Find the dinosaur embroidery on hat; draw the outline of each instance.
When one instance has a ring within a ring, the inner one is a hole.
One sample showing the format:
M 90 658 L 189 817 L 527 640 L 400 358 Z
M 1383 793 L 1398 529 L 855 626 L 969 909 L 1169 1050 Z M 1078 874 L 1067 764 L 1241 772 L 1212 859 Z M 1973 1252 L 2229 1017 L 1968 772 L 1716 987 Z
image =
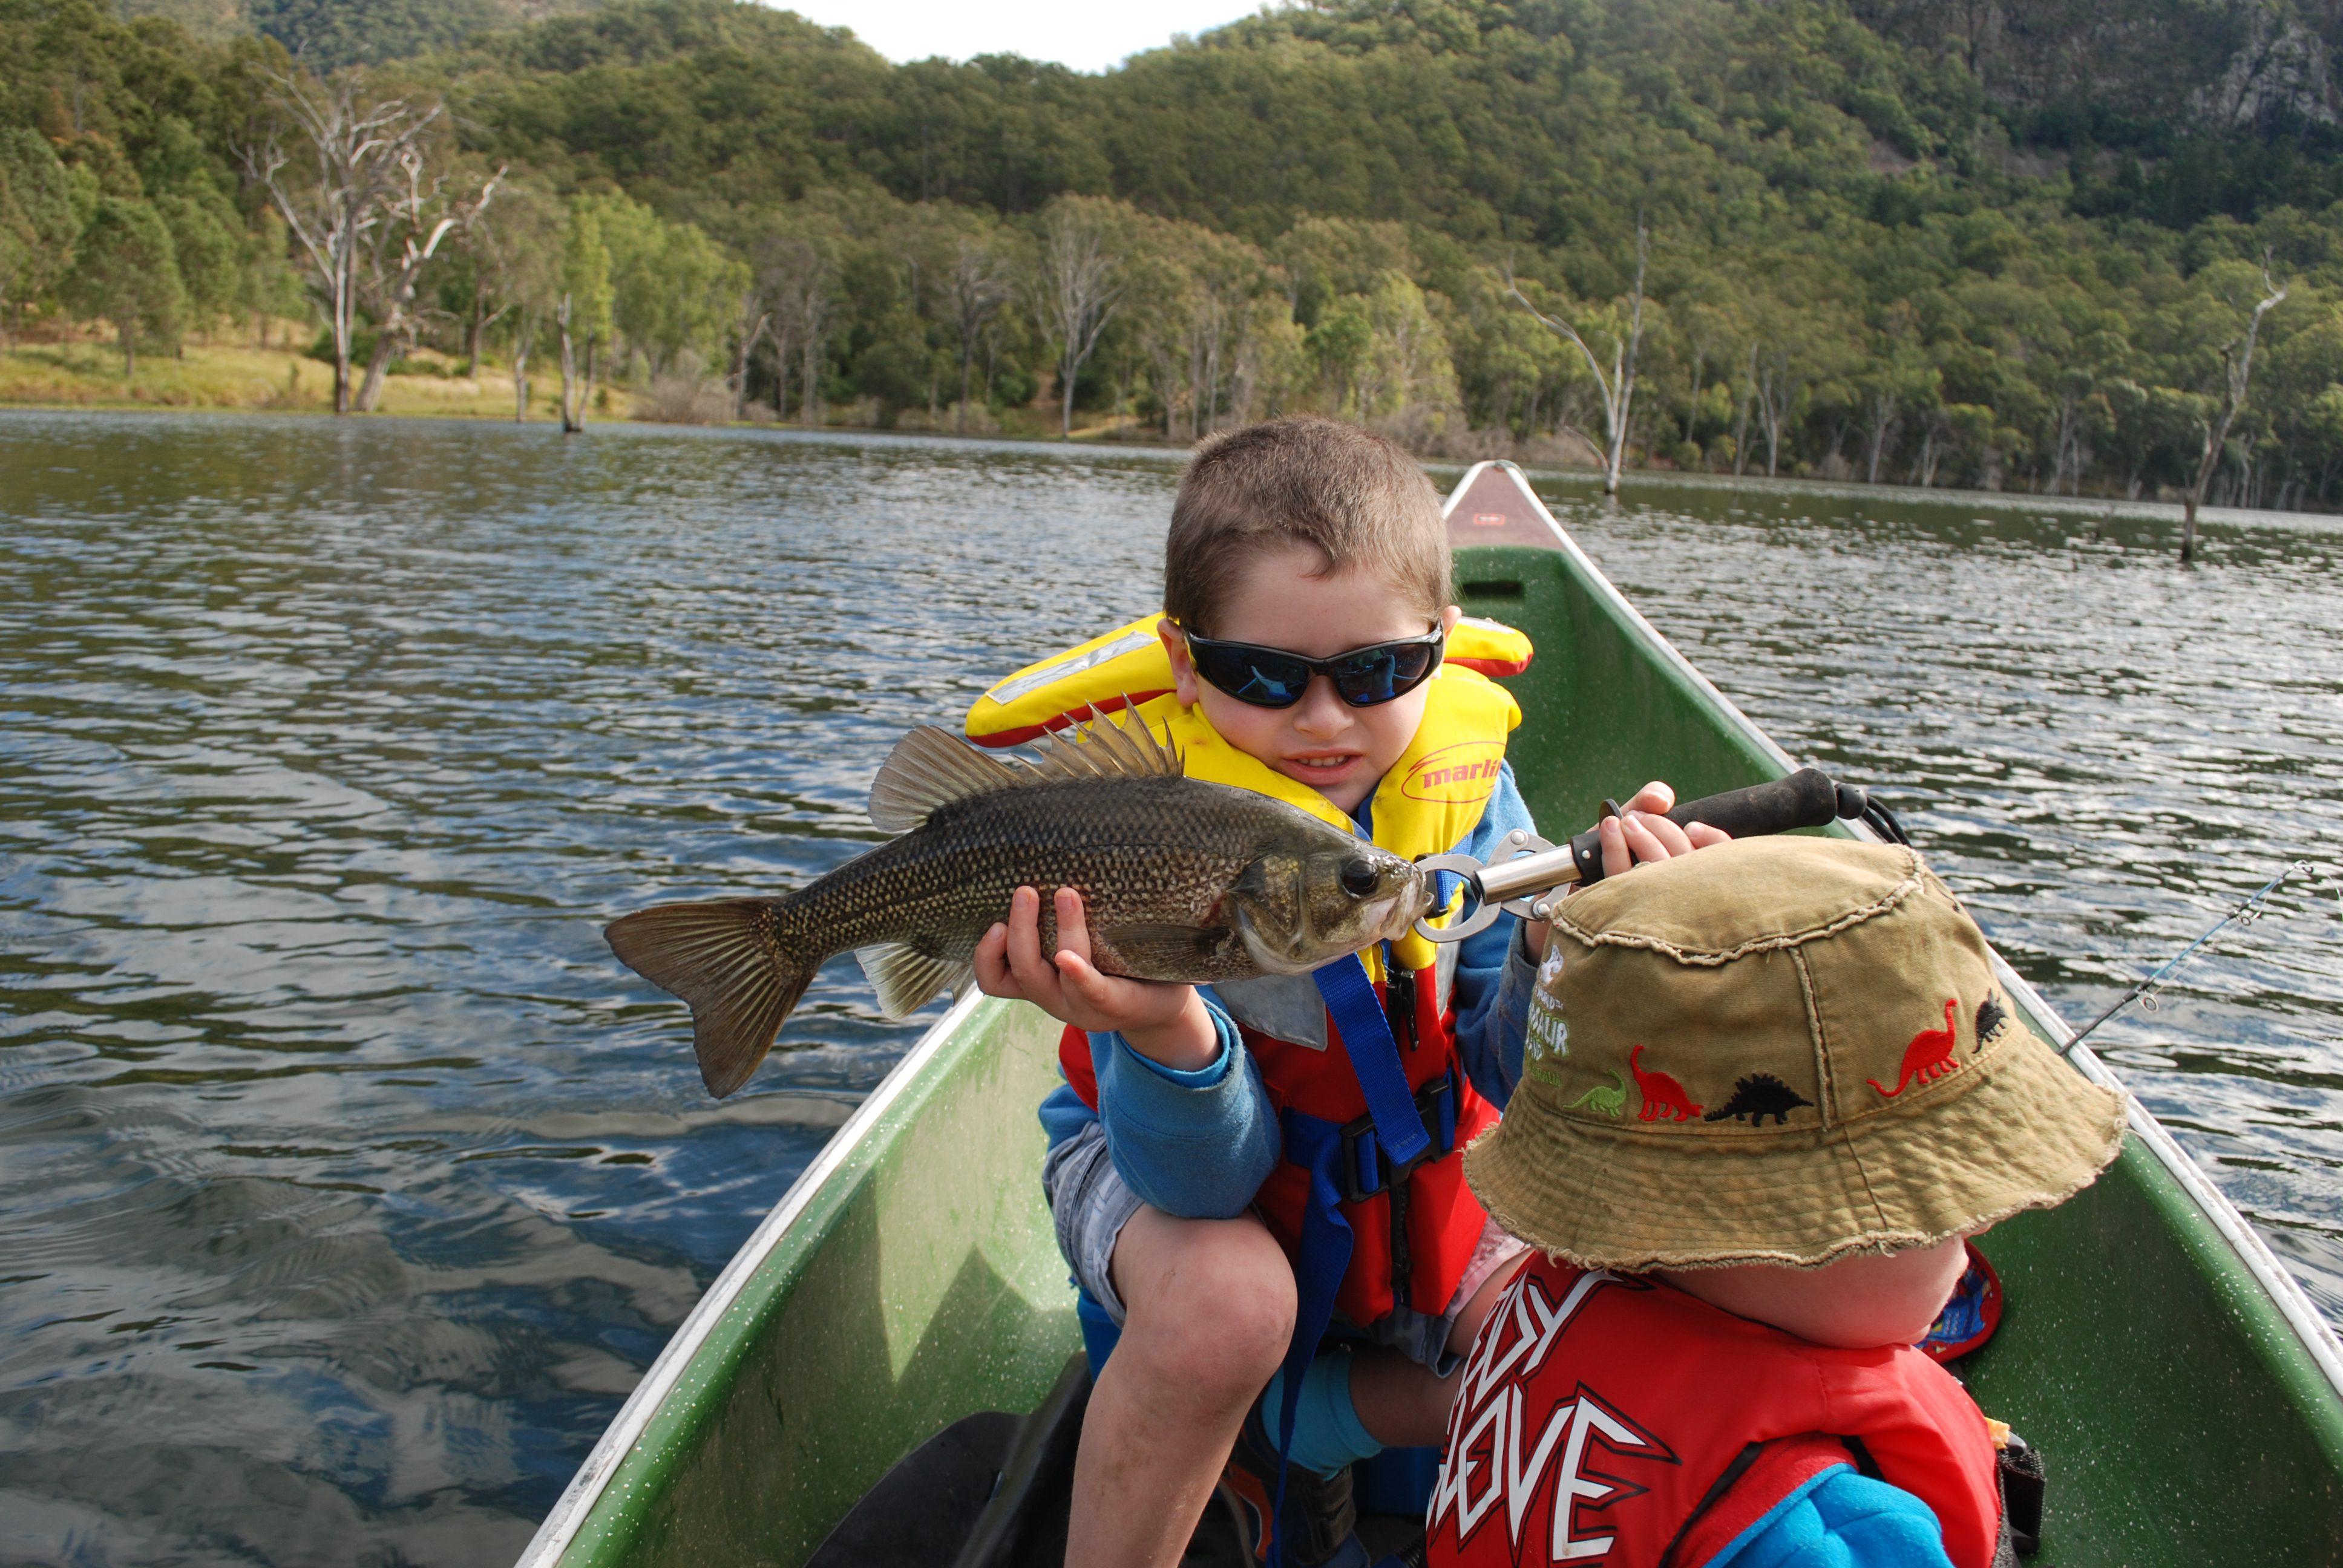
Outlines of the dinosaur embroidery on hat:
M 1865 1081 L 1885 1097 L 1895 1098 L 1916 1081 L 1925 1082 L 1954 1070 L 1958 1065 L 1953 1055 L 1957 1035 L 1954 1026 L 1957 1012 L 1957 999 L 1948 999 L 1945 1004 L 1945 1026 L 1941 1029 L 1926 1030 L 1916 1035 L 1905 1050 L 1897 1086 L 1890 1090 L 1874 1079 Z
M 1598 1114 L 1617 1118 L 1623 1113 L 1627 1086 L 1626 1081 L 1613 1069 L 1608 1070 L 1615 1085 L 1596 1084 L 1590 1087 L 1576 1100 L 1566 1105 L 1564 1109 L 1586 1108 Z
M 1644 1101 L 1639 1118 L 1645 1122 L 1659 1120 L 1684 1121 L 1699 1117 L 1704 1108 L 1690 1101 L 1686 1091 L 1678 1081 L 1665 1072 L 1643 1070 L 1639 1060 L 1645 1047 L 1639 1043 L 1632 1050 L 1630 1067 Z
M 1752 1126 L 1761 1126 L 1770 1114 L 1777 1126 L 1785 1124 L 1788 1111 L 1800 1107 L 1812 1107 L 1814 1102 L 1798 1095 L 1777 1077 L 1761 1072 L 1744 1076 L 1737 1080 L 1728 1101 L 1705 1114 L 1704 1121 L 1714 1121 L 1730 1119 L 1749 1121 Z
M 1975 1018 L 1976 1040 L 1972 1052 L 1979 1050 L 2006 1027 L 2008 1014 L 1996 993 L 1990 992 L 1977 1006 Z

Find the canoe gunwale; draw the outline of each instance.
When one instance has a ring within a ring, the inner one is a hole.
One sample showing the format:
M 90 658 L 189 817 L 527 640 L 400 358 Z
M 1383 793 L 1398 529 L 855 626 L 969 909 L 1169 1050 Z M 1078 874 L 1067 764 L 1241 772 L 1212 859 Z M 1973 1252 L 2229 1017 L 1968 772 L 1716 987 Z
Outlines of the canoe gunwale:
M 2075 1045 L 2066 1052 L 2069 1061 L 2087 1078 L 2124 1095 L 2129 1129 L 2188 1197 L 2253 1280 L 2261 1287 L 2338 1399 L 2343 1399 L 2343 1345 L 2300 1283 L 2206 1172 L 2112 1069 L 2086 1046 Z M 1787 774 L 1799 765 L 1771 736 L 1746 715 L 1644 617 L 1552 515 L 1518 466 L 1501 459 L 1474 464 L 1459 481 L 1445 509 L 1450 509 L 1486 469 L 1506 470 L 1555 538 L 1555 548 L 1576 564 L 1584 585 L 1644 637 L 1648 649 L 1705 695 L 1721 717 Z M 1994 970 L 2004 985 L 2035 1018 L 2049 1025 L 2061 1047 L 2075 1038 L 2075 1029 L 1989 944 Z M 1859 839 L 1885 841 L 1867 823 L 1857 821 L 1839 825 Z
M 2073 1045 L 2066 1057 L 2087 1077 L 2124 1095 L 2130 1131 L 2157 1158 L 2236 1253 L 2240 1263 L 2269 1296 L 2308 1356 L 2343 1399 L 2343 1346 L 2301 1284 L 2194 1159 L 2112 1070 L 2087 1046 Z M 2007 987 L 2040 1017 L 2056 1023 L 2060 1045 L 2073 1039 L 2075 1030 L 1995 953 L 1995 965 Z
M 660 1352 L 570 1482 L 518 1560 L 515 1568 L 551 1568 L 559 1562 L 627 1455 L 643 1434 L 710 1334 L 800 1216 L 914 1083 L 950 1039 L 969 1021 L 984 997 L 971 987 L 904 1055 L 825 1144 L 728 1262 Z

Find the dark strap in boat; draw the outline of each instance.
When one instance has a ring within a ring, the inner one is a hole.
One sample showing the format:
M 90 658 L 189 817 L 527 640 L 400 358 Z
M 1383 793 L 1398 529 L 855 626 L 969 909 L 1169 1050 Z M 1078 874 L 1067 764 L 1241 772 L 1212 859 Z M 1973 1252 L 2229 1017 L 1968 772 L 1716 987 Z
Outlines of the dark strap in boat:
M 954 1568 L 1009 1568 L 1028 1555 L 1040 1515 L 1068 1493 L 1091 1383 L 1086 1357 L 1078 1353 L 1071 1358 L 1049 1397 L 1021 1425 L 990 1501 L 977 1520 L 954 1563 Z
M 1998 1455 L 1998 1470 L 2003 1505 L 2003 1540 L 2012 1557 L 2030 1556 L 2040 1550 L 2046 1476 L 2041 1452 L 2013 1432 Z M 1996 1568 L 2004 1568 L 1997 1554 Z

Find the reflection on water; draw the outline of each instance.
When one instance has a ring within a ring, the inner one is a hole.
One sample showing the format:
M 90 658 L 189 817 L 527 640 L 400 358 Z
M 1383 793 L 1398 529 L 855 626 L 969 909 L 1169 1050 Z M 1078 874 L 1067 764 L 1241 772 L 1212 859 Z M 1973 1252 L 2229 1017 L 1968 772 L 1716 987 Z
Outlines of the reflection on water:
M 868 778 L 902 728 L 960 710 L 988 677 L 1147 608 L 1175 469 L 1159 457 L 608 428 L 566 443 L 551 431 L 401 423 L 11 416 L 0 431 L 0 1561 L 472 1563 L 509 1559 L 700 1288 L 920 1028 L 881 1020 L 850 960 L 827 969 L 751 1090 L 719 1107 L 702 1094 L 675 1008 L 616 970 L 595 925 L 650 898 L 795 886 L 862 848 Z M 1564 518 L 1662 627 L 1794 751 L 1885 786 L 2020 967 L 2077 1016 L 2161 959 L 2291 854 L 2337 859 L 2343 738 L 2335 535 L 2314 528 L 2216 528 L 2207 568 L 2174 571 L 2166 526 L 1742 491 L 1652 488 L 1617 513 L 1562 488 Z M 2290 887 L 2275 916 L 2184 974 L 2159 1011 L 2109 1027 L 2109 1055 L 2343 1317 L 2343 950 Z

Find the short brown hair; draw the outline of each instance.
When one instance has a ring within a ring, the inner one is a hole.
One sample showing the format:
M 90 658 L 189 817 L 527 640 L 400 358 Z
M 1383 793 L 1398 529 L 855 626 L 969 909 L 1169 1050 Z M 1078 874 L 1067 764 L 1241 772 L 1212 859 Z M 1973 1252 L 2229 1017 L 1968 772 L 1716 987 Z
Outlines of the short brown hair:
M 1164 610 L 1172 620 L 1202 635 L 1212 635 L 1212 619 L 1242 574 L 1261 556 L 1301 544 L 1317 551 L 1324 561 L 1320 577 L 1362 568 L 1416 599 L 1429 619 L 1437 619 L 1450 601 L 1451 548 L 1438 496 L 1418 465 L 1393 443 L 1356 426 L 1320 417 L 1292 415 L 1211 437 L 1201 444 L 1180 484 L 1165 551 Z

